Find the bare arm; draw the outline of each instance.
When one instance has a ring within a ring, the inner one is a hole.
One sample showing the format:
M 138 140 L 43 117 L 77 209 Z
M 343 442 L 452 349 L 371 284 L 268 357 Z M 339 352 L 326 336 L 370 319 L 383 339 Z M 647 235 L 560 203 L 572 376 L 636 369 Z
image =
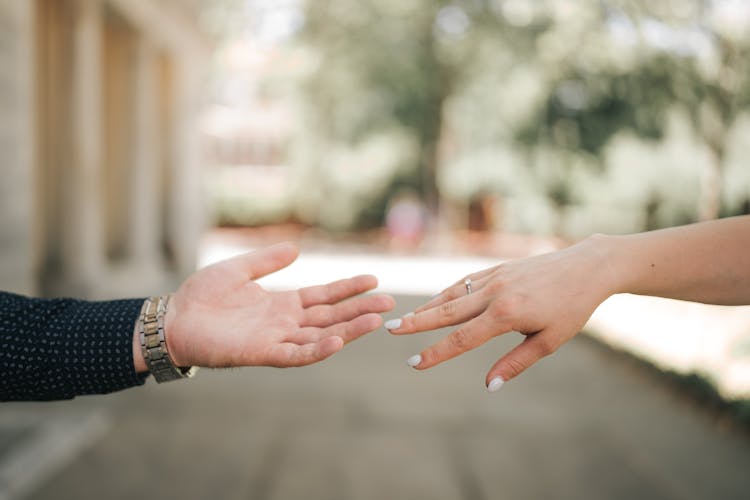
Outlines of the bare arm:
M 606 238 L 600 245 L 608 247 L 617 278 L 612 293 L 622 292 L 671 298 L 716 304 L 731 305 L 750 304 L 750 216 L 743 216 L 627 236 Z
M 600 303 L 614 293 L 630 293 L 729 305 L 750 304 L 750 215 L 626 236 L 594 236 L 563 250 L 530 258 L 507 262 L 471 275 L 473 293 L 468 295 L 463 278 L 410 315 L 385 323 L 392 334 L 409 334 L 455 325 L 462 325 L 443 340 L 409 359 L 409 364 L 418 369 L 426 369 L 478 346 L 496 336 L 512 331 L 518 331 L 526 335 L 524 341 L 500 359 L 489 371 L 485 382 L 490 390 L 495 390 L 543 357 L 554 352 L 580 330 Z

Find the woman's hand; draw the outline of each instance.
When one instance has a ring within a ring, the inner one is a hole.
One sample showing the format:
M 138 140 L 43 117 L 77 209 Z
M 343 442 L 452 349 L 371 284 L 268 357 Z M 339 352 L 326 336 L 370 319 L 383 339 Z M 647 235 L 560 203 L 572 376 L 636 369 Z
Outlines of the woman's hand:
M 287 266 L 297 258 L 298 250 L 293 244 L 280 244 L 265 249 L 226 260 L 200 270 L 185 281 L 171 299 L 165 321 L 166 338 L 169 352 L 177 366 L 191 366 L 224 367 L 258 365 L 285 367 L 306 365 L 325 359 L 343 348 L 345 344 L 379 327 L 382 322 L 379 313 L 391 310 L 394 306 L 393 298 L 385 295 L 357 296 L 376 287 L 378 282 L 374 276 L 360 276 L 323 285 L 282 292 L 269 292 L 253 281 Z
M 520 260 L 510 261 L 468 276 L 444 290 L 429 302 L 402 318 L 386 322 L 386 327 L 395 335 L 415 333 L 465 323 L 447 337 L 408 360 L 409 365 L 420 370 L 429 368 L 479 346 L 492 338 L 511 331 L 517 331 L 527 336 L 521 343 L 497 361 L 486 376 L 486 385 L 492 393 L 505 382 L 515 377 L 542 358 L 554 352 L 564 343 L 577 334 L 600 303 L 613 293 L 614 278 L 607 261 L 606 245 L 600 245 L 601 238 L 595 236 L 564 250 Z M 471 294 L 466 283 L 466 279 L 470 280 Z

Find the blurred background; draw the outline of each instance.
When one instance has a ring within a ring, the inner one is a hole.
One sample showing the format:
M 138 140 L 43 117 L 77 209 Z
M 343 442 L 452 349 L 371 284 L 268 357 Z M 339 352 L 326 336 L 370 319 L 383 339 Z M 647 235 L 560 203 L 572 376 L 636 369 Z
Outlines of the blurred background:
M 500 261 L 554 250 L 594 233 L 630 233 L 750 212 L 750 3 L 743 0 L 398 0 L 0 0 L 0 287 L 20 294 L 108 299 L 173 289 L 198 266 L 282 240 L 298 241 L 304 254 L 295 265 L 263 281 L 270 288 L 298 287 L 365 272 L 378 274 L 383 292 L 398 294 L 398 316 L 464 275 Z M 402 362 L 436 337 L 394 339 L 378 331 L 320 366 L 288 371 L 264 369 L 203 373 L 192 382 L 54 404 L 5 404 L 0 410 L 0 498 L 130 498 L 148 492 L 164 498 L 679 498 L 747 498 L 750 494 L 750 310 L 617 295 L 600 306 L 583 335 L 490 399 L 483 391 L 484 371 L 519 339 L 509 336 L 424 374 L 411 374 Z

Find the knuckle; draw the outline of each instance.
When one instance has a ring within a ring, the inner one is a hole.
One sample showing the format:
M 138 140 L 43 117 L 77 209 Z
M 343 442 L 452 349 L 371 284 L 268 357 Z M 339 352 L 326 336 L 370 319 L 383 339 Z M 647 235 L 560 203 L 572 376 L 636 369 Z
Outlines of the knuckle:
M 315 291 L 316 298 L 322 302 L 328 302 L 333 294 L 333 288 L 329 285 L 323 285 Z
M 551 339 L 546 338 L 542 338 L 537 340 L 537 352 L 541 355 L 539 356 L 545 357 L 550 355 L 556 351 L 557 347 L 556 343 Z
M 506 380 L 514 378 L 523 372 L 526 368 L 524 364 L 518 360 L 514 358 L 510 358 L 506 360 L 507 371 L 506 376 L 507 374 Z
M 355 305 L 349 307 L 346 315 L 350 317 L 355 317 L 360 315 L 365 314 L 370 311 L 373 307 L 371 303 L 363 301 L 359 301 L 353 304 Z
M 519 315 L 523 315 L 525 309 L 523 297 L 515 294 L 506 294 L 493 300 L 488 307 L 489 312 L 497 319 L 504 318 L 519 317 Z
M 447 317 L 451 317 L 455 315 L 457 307 L 455 302 L 451 301 L 445 303 L 440 306 L 440 312 L 441 316 Z
M 333 329 L 334 334 L 341 337 L 345 342 L 353 336 L 356 335 L 357 329 L 357 324 L 350 322 L 346 322 L 338 325 Z
M 496 277 L 489 280 L 485 286 L 488 292 L 493 295 L 496 295 L 502 292 L 505 288 L 505 283 L 499 278 Z
M 457 350 L 461 351 L 465 351 L 471 347 L 471 335 L 466 329 L 462 328 L 457 330 L 450 336 L 450 340 L 451 346 Z
M 493 300 L 488 308 L 488 309 L 493 318 L 498 319 L 508 318 L 511 314 L 511 308 L 507 302 L 502 300 Z

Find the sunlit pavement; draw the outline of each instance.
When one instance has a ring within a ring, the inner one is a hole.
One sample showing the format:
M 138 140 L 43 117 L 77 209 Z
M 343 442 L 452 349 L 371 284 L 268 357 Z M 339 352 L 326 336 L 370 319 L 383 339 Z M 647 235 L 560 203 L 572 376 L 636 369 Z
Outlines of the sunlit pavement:
M 750 492 L 750 442 L 746 436 L 700 408 L 665 383 L 658 374 L 581 336 L 493 395 L 484 390 L 484 376 L 491 363 L 520 338 L 508 336 L 426 372 L 413 372 L 403 360 L 443 334 L 439 332 L 409 337 L 394 337 L 380 330 L 346 347 L 344 352 L 317 366 L 287 370 L 256 368 L 203 372 L 189 382 L 147 386 L 103 398 L 84 398 L 59 405 L 21 405 L 48 413 L 61 406 L 70 412 L 95 400 L 110 419 L 107 432 L 56 473 L 35 486 L 29 499 L 121 499 L 144 498 L 191 499 L 409 499 L 741 499 Z M 399 315 L 413 308 L 425 298 L 398 296 Z

